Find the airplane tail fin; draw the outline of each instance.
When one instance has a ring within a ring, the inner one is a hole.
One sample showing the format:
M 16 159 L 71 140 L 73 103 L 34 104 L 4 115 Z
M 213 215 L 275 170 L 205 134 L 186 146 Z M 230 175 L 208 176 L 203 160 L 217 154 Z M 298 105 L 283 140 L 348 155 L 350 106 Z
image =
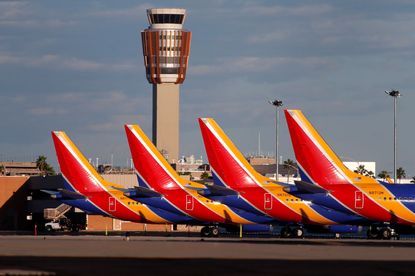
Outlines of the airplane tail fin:
M 367 180 L 369 177 L 358 174 L 348 169 L 306 118 L 300 110 L 285 110 L 285 115 L 294 151 L 299 167 L 302 180 L 311 183 L 316 183 L 321 185 L 340 184 L 346 184 L 358 181 Z
M 206 151 L 212 171 L 215 184 L 232 187 L 239 188 L 258 185 L 257 181 L 262 181 L 263 177 L 256 172 L 241 153 L 215 121 L 213 118 L 199 118 L 199 123 Z
M 153 188 L 157 190 L 169 190 L 177 187 L 177 184 L 185 185 L 185 180 L 181 178 L 166 160 L 149 139 L 138 125 L 125 125 L 125 129 L 134 165 L 138 177 L 140 187 Z
M 82 192 L 80 193 L 101 191 L 106 184 L 105 180 L 100 176 L 75 145 L 66 134 L 64 131 L 52 131 L 52 136 L 58 161 L 60 166 L 60 168 L 65 180 L 65 184 L 66 188 L 74 192 Z

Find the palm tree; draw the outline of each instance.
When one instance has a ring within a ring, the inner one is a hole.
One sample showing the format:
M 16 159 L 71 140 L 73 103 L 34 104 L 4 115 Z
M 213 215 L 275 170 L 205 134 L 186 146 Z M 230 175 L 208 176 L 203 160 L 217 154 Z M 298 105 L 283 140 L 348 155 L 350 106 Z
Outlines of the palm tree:
M 367 173 L 367 169 L 366 171 L 365 165 L 359 165 L 354 171 L 354 172 L 362 175 L 366 175 Z
M 401 179 L 406 177 L 406 173 L 404 169 L 401 167 L 400 166 L 397 170 L 396 175 L 397 173 L 397 177 L 399 180 L 400 183 L 401 181 Z
M 47 157 L 43 155 L 41 155 L 37 158 L 36 163 L 37 167 L 41 172 L 44 175 L 54 175 L 55 173 L 53 167 L 46 162 Z
M 362 175 L 370 177 L 375 178 L 374 173 L 372 171 L 368 171 L 365 167 L 364 165 L 359 165 L 354 171 L 354 172 L 359 174 Z
M 200 175 L 200 179 L 205 181 L 206 180 L 209 178 L 209 175 L 206 171 L 204 172 Z
M 295 169 L 297 172 L 297 166 L 296 162 L 290 159 L 288 159 L 283 162 L 283 166 L 287 171 L 287 182 L 289 182 L 290 170 Z
M 375 178 L 375 176 L 373 172 L 374 171 L 367 171 L 366 176 L 373 178 Z
M 378 175 L 378 177 L 383 179 L 384 180 L 388 179 L 386 178 L 390 178 L 390 177 L 389 173 L 385 170 L 382 170 Z

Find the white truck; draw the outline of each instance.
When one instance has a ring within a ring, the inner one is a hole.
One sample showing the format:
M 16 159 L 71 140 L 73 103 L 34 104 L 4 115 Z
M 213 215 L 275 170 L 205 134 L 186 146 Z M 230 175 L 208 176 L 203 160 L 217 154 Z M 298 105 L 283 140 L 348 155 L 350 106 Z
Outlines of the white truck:
M 47 232 L 60 231 L 66 231 L 71 230 L 75 231 L 72 226 L 70 220 L 66 218 L 60 218 L 60 219 L 53 221 L 52 221 L 45 223 L 45 229 Z

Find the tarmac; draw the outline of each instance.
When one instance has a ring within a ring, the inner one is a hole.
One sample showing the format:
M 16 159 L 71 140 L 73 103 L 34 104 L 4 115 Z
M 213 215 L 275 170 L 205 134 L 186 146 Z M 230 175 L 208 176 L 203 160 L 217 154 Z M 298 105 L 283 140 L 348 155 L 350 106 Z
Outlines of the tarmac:
M 355 274 L 360 275 L 376 274 L 385 275 L 400 275 L 413 274 L 415 270 L 415 241 L 400 241 L 312 239 L 249 238 L 200 238 L 196 237 L 104 236 L 0 236 L 0 275 L 122 275 L 129 274 L 152 275 L 159 273 L 167 275 L 248 275 L 256 274 L 303 275 Z

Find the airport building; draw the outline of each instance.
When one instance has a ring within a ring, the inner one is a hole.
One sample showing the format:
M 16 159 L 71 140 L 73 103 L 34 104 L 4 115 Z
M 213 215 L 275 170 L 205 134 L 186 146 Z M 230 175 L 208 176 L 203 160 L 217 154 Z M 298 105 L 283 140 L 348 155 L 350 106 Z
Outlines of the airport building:
M 182 28 L 186 17 L 186 13 L 185 9 L 166 9 L 154 8 L 146 10 L 149 23 L 149 27 L 141 32 L 144 62 L 147 80 L 153 87 L 153 111 L 152 134 L 152 141 L 170 163 L 177 163 L 179 156 L 179 148 L 180 86 L 185 80 L 190 50 L 191 38 L 191 32 Z
M 38 175 L 41 173 L 37 166 L 36 162 L 16 162 L 12 161 L 2 162 L 0 160 L 0 175 L 16 176 L 21 175 Z

